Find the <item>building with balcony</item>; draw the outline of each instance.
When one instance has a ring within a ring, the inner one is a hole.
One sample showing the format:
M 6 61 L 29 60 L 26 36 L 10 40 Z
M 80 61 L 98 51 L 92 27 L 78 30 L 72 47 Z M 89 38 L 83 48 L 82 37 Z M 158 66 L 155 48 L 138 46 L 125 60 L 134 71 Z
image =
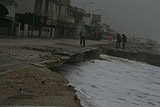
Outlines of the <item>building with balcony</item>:
M 71 1 L 72 0 L 60 0 L 58 1 L 59 9 L 59 13 L 57 21 L 58 21 L 58 22 L 56 37 L 71 38 L 72 38 L 72 36 L 74 32 L 74 26 L 75 22 L 74 13 L 75 10 L 73 9 L 75 8 L 70 5 Z
M 18 26 L 19 26 L 19 31 L 21 31 L 17 34 L 20 36 L 34 36 L 53 37 L 54 39 L 55 31 L 55 27 L 57 23 L 57 19 L 59 10 L 59 7 L 57 3 L 58 0 L 22 0 L 19 5 L 19 6 L 16 10 L 16 16 L 19 21 L 20 22 Z M 25 19 L 27 20 L 24 20 Z

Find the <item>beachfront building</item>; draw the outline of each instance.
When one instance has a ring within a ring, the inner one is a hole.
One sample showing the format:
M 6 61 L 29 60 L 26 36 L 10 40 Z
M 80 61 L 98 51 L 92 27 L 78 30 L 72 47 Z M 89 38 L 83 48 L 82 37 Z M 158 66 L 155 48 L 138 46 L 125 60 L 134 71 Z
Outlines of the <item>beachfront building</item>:
M 82 25 L 85 25 L 85 21 L 84 23 L 83 18 L 85 16 L 86 12 L 84 9 L 80 8 L 76 8 L 75 22 L 75 23 L 77 27 L 76 30 L 77 28 L 76 37 L 78 38 L 80 33 L 82 29 Z
M 47 3 L 50 3 L 48 5 L 48 9 L 47 10 L 49 11 L 46 11 L 48 17 L 47 20 L 47 26 L 49 26 L 51 30 L 50 33 L 50 37 L 55 38 L 56 31 L 56 27 L 58 23 L 57 21 L 59 13 L 59 6 L 57 0 L 51 0 Z
M 55 27 L 57 23 L 57 19 L 59 8 L 59 6 L 57 4 L 57 0 L 22 0 L 20 3 L 19 7 L 16 10 L 16 16 L 19 22 L 19 31 L 18 35 L 21 36 L 31 36 L 48 37 L 54 37 L 55 31 Z
M 83 18 L 83 22 L 88 26 L 91 26 L 92 22 L 92 17 L 90 13 L 86 13 Z
M 102 26 L 100 25 L 101 19 L 101 15 L 97 14 L 92 14 L 92 25 L 91 23 L 92 34 L 90 35 L 92 35 L 91 39 L 97 40 L 101 40 L 102 38 L 102 28 L 101 30 Z
M 66 30 L 65 26 L 67 22 L 67 17 L 68 11 L 67 10 L 68 6 L 70 6 L 71 1 L 69 0 L 59 0 L 58 3 L 59 7 L 59 11 L 58 18 L 57 19 L 58 23 L 56 31 L 57 32 L 56 35 L 57 38 L 61 37 L 65 37 Z

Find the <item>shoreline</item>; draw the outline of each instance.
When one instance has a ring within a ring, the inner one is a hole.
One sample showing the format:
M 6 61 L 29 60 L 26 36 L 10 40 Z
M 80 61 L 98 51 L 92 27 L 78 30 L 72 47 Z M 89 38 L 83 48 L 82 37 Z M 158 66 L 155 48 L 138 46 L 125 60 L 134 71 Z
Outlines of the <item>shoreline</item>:
M 32 43 L 31 45 L 22 44 L 21 46 L 14 45 L 16 46 L 8 46 L 0 45 L 2 52 L 1 57 L 8 58 L 7 53 L 11 59 L 4 59 L 3 63 L 7 63 L 1 66 L 0 65 L 0 70 L 4 70 L 3 74 L 0 74 L 0 82 L 1 86 L 0 89 L 5 91 L 0 91 L 0 105 L 21 105 L 54 106 L 64 106 L 77 107 L 81 107 L 80 101 L 77 96 L 76 92 L 72 86 L 68 85 L 68 81 L 61 75 L 57 72 L 58 68 L 64 64 L 69 63 L 77 63 L 94 59 L 100 59 L 99 55 L 103 53 L 104 54 L 108 54 L 114 56 L 122 57 L 127 58 L 133 60 L 138 60 L 133 57 L 130 57 L 134 51 L 129 49 L 123 50 L 120 49 L 118 50 L 114 48 L 114 43 L 102 42 L 98 42 L 90 44 L 86 47 L 81 47 L 76 44 L 72 44 L 71 42 L 76 40 L 68 40 L 69 42 L 62 42 L 60 39 L 60 42 L 54 44 L 48 43 L 48 39 L 46 42 L 47 43 L 32 45 L 36 43 Z M 18 61 L 20 62 L 16 64 L 8 64 L 8 61 Z M 16 65 L 14 72 L 6 72 L 11 68 Z M 156 54 L 159 58 L 160 55 Z M 89 42 L 95 42 L 94 40 Z M 129 53 L 129 56 L 125 55 Z M 8 96 L 8 91 L 10 93 Z M 35 40 L 38 41 L 42 41 L 40 40 Z

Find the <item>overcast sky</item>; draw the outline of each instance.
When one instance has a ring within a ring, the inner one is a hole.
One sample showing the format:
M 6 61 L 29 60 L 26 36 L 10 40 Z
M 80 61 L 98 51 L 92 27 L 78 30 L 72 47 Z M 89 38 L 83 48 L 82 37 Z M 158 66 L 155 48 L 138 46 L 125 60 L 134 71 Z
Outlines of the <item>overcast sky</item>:
M 103 15 L 103 21 L 105 21 L 112 26 L 112 28 L 121 33 L 124 33 L 128 35 L 134 35 L 142 37 L 142 36 L 160 40 L 160 0 L 72 0 L 72 5 L 79 7 L 83 7 L 85 2 L 86 3 L 92 1 L 95 3 L 93 4 L 89 4 L 85 7 L 87 11 L 92 13 L 94 9 L 100 9 L 102 10 L 96 13 L 100 14 L 106 14 L 105 16 Z

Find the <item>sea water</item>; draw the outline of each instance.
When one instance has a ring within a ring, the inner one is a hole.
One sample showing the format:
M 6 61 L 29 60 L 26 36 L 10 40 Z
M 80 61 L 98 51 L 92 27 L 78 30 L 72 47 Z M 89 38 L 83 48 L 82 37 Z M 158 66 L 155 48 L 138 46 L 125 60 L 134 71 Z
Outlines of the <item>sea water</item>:
M 67 78 L 70 83 L 70 85 L 74 86 L 77 91 L 78 96 L 81 100 L 81 104 L 85 107 L 160 107 L 160 67 L 152 66 L 148 64 L 134 61 L 131 61 L 126 59 L 118 58 L 104 55 L 100 55 L 106 60 L 96 60 L 85 62 L 80 63 L 72 65 L 64 65 L 61 69 L 63 75 Z

